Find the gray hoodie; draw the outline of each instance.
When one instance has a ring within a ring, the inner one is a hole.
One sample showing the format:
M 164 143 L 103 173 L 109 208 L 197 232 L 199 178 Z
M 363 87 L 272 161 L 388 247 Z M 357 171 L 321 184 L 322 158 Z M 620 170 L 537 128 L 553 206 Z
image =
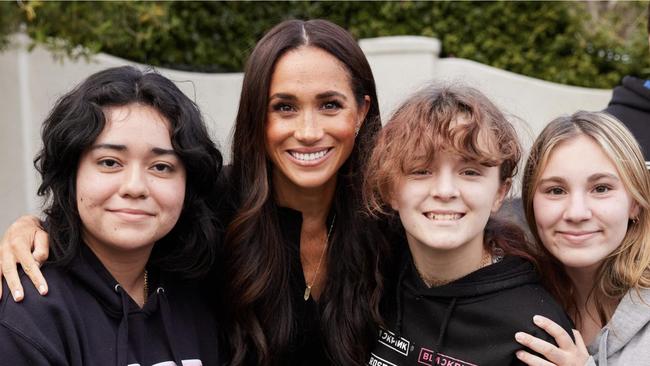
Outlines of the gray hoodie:
M 637 295 L 637 290 L 630 290 L 623 298 L 617 307 L 610 321 L 600 332 L 588 349 L 591 356 L 587 362 L 587 366 L 646 366 L 650 365 L 650 289 L 640 289 Z

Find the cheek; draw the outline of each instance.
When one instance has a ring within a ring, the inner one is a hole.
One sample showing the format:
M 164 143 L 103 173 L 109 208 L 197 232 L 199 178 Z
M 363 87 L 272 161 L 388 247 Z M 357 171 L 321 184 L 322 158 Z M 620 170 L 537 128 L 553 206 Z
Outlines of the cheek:
M 186 186 L 185 177 L 176 179 L 155 185 L 156 189 L 156 196 L 158 197 L 158 201 L 167 219 L 174 222 L 170 223 L 173 226 L 183 210 Z
M 561 208 L 559 203 L 548 200 L 538 194 L 535 194 L 533 200 L 533 210 L 536 222 L 537 229 L 540 236 L 545 236 L 545 230 L 552 226 L 561 216 Z
M 331 129 L 331 133 L 336 135 L 340 139 L 338 140 L 354 143 L 355 138 L 356 124 L 357 124 L 356 117 L 353 112 L 343 115 L 341 119 L 335 123 L 334 123 Z
M 626 200 L 624 196 L 619 198 L 615 198 L 610 201 L 600 203 L 598 206 L 594 207 L 593 211 L 596 211 L 600 219 L 606 222 L 616 237 L 616 240 L 621 241 L 626 234 L 630 217 L 630 209 L 631 205 L 630 200 Z M 626 201 L 626 205 L 622 203 Z
M 106 200 L 111 197 L 111 195 L 119 189 L 119 184 L 113 181 L 112 177 L 102 177 L 98 174 L 94 174 L 91 170 L 85 169 L 79 169 L 76 181 L 76 199 L 79 212 L 91 210 L 99 205 Z

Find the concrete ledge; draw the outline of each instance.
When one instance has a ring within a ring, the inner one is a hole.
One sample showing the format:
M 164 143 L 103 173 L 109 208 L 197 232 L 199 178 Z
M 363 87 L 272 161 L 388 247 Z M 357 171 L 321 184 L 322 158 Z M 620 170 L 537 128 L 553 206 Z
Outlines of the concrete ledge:
M 380 37 L 360 40 L 359 44 L 366 55 L 391 54 L 420 53 L 428 53 L 438 57 L 441 50 L 441 44 L 439 40 L 434 38 L 419 36 L 392 36 L 388 37 Z

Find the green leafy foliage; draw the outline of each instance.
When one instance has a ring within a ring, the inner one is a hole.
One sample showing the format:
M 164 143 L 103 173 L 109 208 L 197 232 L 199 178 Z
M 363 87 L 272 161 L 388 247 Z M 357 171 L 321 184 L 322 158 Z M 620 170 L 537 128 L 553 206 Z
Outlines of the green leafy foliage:
M 627 73 L 647 78 L 650 73 L 650 53 L 648 49 L 646 2 L 632 2 L 617 4 L 612 9 L 610 2 L 595 5 L 585 2 L 421 2 L 415 1 L 365 2 L 119 2 L 32 2 L 0 3 L 0 48 L 6 45 L 6 36 L 17 29 L 22 21 L 35 43 L 47 46 L 60 56 L 81 57 L 97 52 L 104 52 L 138 62 L 177 69 L 210 72 L 232 72 L 242 70 L 245 59 L 257 40 L 274 24 L 289 18 L 326 18 L 344 27 L 359 39 L 392 35 L 421 35 L 439 38 L 442 43 L 442 57 L 462 57 L 525 75 L 560 83 L 592 87 L 612 88 Z

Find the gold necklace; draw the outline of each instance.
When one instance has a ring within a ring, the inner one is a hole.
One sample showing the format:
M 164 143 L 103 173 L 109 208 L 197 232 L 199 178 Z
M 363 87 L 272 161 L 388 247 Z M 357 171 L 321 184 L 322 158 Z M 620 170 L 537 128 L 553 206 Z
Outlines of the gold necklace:
M 437 287 L 450 283 L 466 275 L 450 279 L 440 279 L 442 280 L 434 279 L 427 279 L 426 276 L 416 267 L 416 269 L 421 279 L 428 288 Z M 489 250 L 484 250 L 483 255 L 480 262 L 478 267 L 474 271 L 482 268 L 487 266 L 492 263 L 492 256 Z
M 309 299 L 313 285 L 314 285 L 319 273 L 323 258 L 328 246 L 330 237 L 334 224 L 337 215 L 334 215 L 327 234 L 326 240 L 324 244 L 324 247 L 321 253 L 319 261 L 315 272 L 312 279 L 311 283 L 307 283 L 306 286 L 303 297 L 306 302 Z
M 147 302 L 148 294 L 148 272 L 145 268 L 144 272 L 144 276 L 143 295 L 143 305 Z

